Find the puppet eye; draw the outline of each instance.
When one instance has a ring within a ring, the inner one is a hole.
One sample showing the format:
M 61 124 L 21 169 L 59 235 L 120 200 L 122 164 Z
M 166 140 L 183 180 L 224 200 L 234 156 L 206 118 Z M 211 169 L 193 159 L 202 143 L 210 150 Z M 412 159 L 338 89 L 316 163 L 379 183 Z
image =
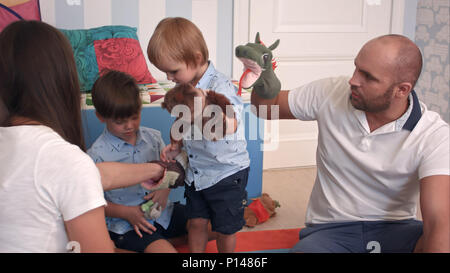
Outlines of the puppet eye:
M 261 56 L 263 57 L 261 57 L 264 64 L 265 65 L 268 63 L 269 59 L 269 55 L 270 54 L 266 53 Z

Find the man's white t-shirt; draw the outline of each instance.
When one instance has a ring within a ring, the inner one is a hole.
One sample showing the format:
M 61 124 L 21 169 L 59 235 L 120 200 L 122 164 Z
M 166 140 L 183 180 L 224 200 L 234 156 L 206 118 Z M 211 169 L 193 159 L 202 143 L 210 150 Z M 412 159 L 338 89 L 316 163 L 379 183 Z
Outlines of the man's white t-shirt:
M 410 95 L 410 107 L 402 117 L 371 132 L 364 112 L 354 108 L 350 101 L 350 88 L 347 77 L 320 79 L 289 92 L 289 107 L 294 116 L 301 120 L 317 120 L 319 131 L 316 159 L 317 163 L 317 177 L 309 201 L 305 223 L 319 223 L 388 220 L 399 220 L 415 218 L 419 193 L 420 179 L 434 175 L 449 175 L 449 127 L 437 113 L 427 110 L 426 106 Z
M 90 210 L 105 205 L 99 172 L 91 158 L 75 145 L 69 143 L 61 138 L 58 134 L 48 127 L 44 126 L 15 126 L 13 127 L 0 127 L 0 248 L 0 252 L 67 252 L 68 238 L 65 229 L 64 222 L 75 218 Z

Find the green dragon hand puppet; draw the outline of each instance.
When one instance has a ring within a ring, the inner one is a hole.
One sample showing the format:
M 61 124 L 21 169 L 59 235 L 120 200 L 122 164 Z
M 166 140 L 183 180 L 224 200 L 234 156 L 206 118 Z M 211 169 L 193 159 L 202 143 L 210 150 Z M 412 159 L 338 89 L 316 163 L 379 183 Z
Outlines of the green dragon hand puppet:
M 265 99 L 271 99 L 277 96 L 281 88 L 281 84 L 274 72 L 275 67 L 276 69 L 276 62 L 274 62 L 272 52 L 279 44 L 280 40 L 276 40 L 271 46 L 267 47 L 261 42 L 258 31 L 255 39 L 255 43 L 248 43 L 245 45 L 236 46 L 235 53 L 236 57 L 244 64 L 244 72 L 239 83 L 239 95 L 240 95 L 242 87 L 247 89 L 252 87 L 256 94 Z

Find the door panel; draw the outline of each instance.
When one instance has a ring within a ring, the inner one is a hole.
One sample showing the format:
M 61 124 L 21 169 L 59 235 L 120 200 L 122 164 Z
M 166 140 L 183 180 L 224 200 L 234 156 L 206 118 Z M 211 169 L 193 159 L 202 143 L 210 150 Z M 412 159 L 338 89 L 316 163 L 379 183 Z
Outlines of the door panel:
M 289 90 L 314 80 L 326 77 L 352 74 L 354 67 L 353 62 L 356 55 L 364 43 L 373 38 L 388 33 L 399 32 L 392 27 L 398 27 L 398 19 L 392 20 L 392 13 L 403 18 L 403 9 L 399 8 L 403 1 L 380 0 L 235 0 L 235 15 L 234 40 L 235 46 L 254 40 L 256 33 L 260 33 L 261 40 L 266 44 L 272 44 L 276 39 L 280 39 L 280 45 L 273 52 L 278 65 L 275 72 L 280 79 L 283 90 Z M 295 121 L 279 121 L 278 126 L 270 126 L 271 121 L 266 122 L 267 143 L 271 148 L 264 152 L 264 169 L 315 165 L 315 152 L 317 144 L 317 126 L 315 122 Z M 233 70 L 233 77 L 238 80 L 242 71 L 242 64 L 235 60 Z M 274 138 L 278 134 L 278 145 L 273 145 Z M 279 131 L 272 132 L 270 127 Z

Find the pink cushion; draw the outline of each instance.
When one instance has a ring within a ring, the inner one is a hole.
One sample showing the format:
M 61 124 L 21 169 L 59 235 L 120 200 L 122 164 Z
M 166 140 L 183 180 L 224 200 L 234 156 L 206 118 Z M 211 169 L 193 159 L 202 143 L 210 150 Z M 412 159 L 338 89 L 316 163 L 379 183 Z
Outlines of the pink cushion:
M 149 71 L 141 48 L 138 40 L 130 38 L 111 38 L 113 39 L 99 40 L 94 41 L 95 54 L 97 59 L 98 69 L 100 73 L 105 69 L 122 71 L 131 75 L 136 79 L 137 83 L 143 84 L 156 82 Z
M 132 26 L 105 26 L 88 29 L 71 30 L 59 29 L 62 33 L 64 33 L 71 43 L 75 58 L 80 82 L 80 91 L 87 92 L 91 90 L 93 85 L 104 69 L 121 71 L 129 74 L 135 78 L 138 84 L 146 84 L 156 82 L 148 69 L 144 55 L 140 46 L 137 34 L 137 29 Z
M 36 20 L 41 21 L 41 17 L 39 4 L 39 0 L 31 0 L 24 3 L 7 7 L 26 20 Z M 5 27 L 11 23 L 20 19 L 12 13 L 7 9 L 3 7 L 0 7 L 0 31 L 2 31 Z

